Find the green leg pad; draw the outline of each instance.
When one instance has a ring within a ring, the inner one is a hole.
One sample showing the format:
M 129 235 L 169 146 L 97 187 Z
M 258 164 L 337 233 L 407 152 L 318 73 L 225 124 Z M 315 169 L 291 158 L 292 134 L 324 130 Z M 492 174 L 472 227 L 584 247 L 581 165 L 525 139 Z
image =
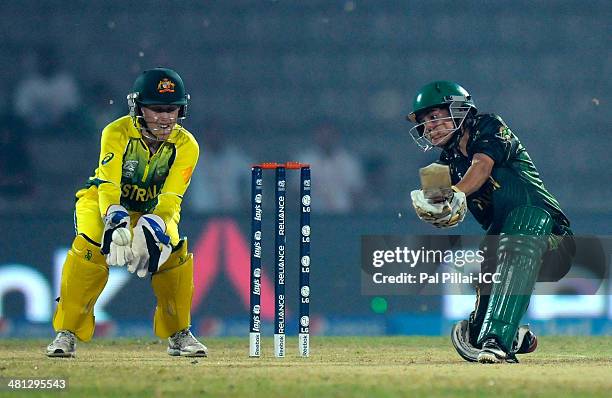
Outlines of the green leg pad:
M 522 206 L 515 209 L 510 213 L 505 221 L 497 252 L 497 271 L 500 275 L 500 283 L 493 284 L 491 295 L 481 330 L 478 339 L 479 344 L 492 337 L 496 338 L 498 342 L 509 353 L 520 322 L 527 309 L 530 299 L 542 262 L 542 257 L 547 248 L 548 236 L 552 231 L 553 221 L 549 213 L 537 207 L 529 206 Z

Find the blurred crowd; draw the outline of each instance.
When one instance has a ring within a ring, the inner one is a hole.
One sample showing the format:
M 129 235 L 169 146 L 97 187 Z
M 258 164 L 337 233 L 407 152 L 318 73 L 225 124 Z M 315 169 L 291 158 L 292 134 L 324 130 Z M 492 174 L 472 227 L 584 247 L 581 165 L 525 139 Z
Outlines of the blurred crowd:
M 9 102 L 0 124 L 0 212 L 33 212 L 51 209 L 71 209 L 73 192 L 83 184 L 97 165 L 99 134 L 106 124 L 128 112 L 124 101 L 116 101 L 111 98 L 124 98 L 112 91 L 111 85 L 103 81 L 83 83 L 65 68 L 56 48 L 51 45 L 44 45 L 26 53 L 21 61 L 24 66 L 24 73 L 8 96 Z M 382 208 L 389 193 L 388 160 L 382 153 L 366 156 L 349 149 L 344 140 L 344 130 L 331 118 L 316 118 L 307 128 L 305 143 L 288 149 L 288 159 L 272 159 L 277 161 L 290 160 L 311 163 L 313 170 L 314 210 L 321 213 L 347 213 L 353 211 L 375 211 Z M 187 128 L 194 132 L 201 148 L 201 157 L 184 203 L 187 212 L 203 213 L 232 212 L 249 208 L 250 166 L 257 161 L 237 142 L 235 134 L 219 120 L 202 115 Z
M 597 1 L 581 7 L 585 15 L 570 15 L 549 6 L 543 14 L 522 15 L 512 4 L 499 7 L 515 17 L 512 24 L 497 23 L 506 17 L 482 19 L 480 7 L 465 8 L 456 4 L 454 24 L 436 21 L 440 44 L 432 47 L 427 40 L 405 40 L 410 37 L 428 38 L 429 27 L 422 25 L 431 11 L 417 7 L 406 15 L 395 12 L 402 7 L 394 2 L 358 7 L 349 13 L 322 1 L 311 7 L 278 2 L 267 7 L 244 7 L 222 2 L 200 7 L 190 4 L 167 11 L 174 16 L 155 25 L 143 22 L 158 14 L 150 9 L 147 16 L 127 21 L 124 10 L 109 13 L 107 23 L 94 17 L 102 6 L 92 2 L 95 11 L 83 24 L 79 13 L 60 8 L 54 10 L 56 21 L 64 21 L 84 37 L 74 41 L 61 25 L 45 27 L 54 40 L 38 32 L 8 30 L 7 49 L 0 61 L 9 76 L 0 97 L 0 213 L 72 211 L 75 191 L 84 184 L 97 165 L 100 133 L 106 124 L 127 113 L 126 96 L 136 75 L 144 69 L 162 65 L 173 67 L 182 74 L 192 98 L 185 127 L 194 133 L 201 147 L 201 157 L 184 202 L 184 211 L 202 214 L 243 211 L 249 208 L 249 172 L 252 162 L 295 161 L 312 163 L 313 209 L 319 213 L 363 213 L 385 211 L 396 214 L 408 208 L 408 192 L 418 186 L 417 169 L 435 160 L 435 151 L 424 155 L 412 144 L 405 119 L 414 90 L 431 80 L 456 79 L 472 93 L 481 112 L 498 112 L 521 139 L 550 189 L 567 209 L 610 211 L 611 205 L 599 199 L 612 195 L 611 185 L 599 183 L 600 170 L 610 168 L 609 145 L 599 143 L 609 130 L 606 111 L 609 101 L 610 83 L 604 79 L 610 64 L 598 55 L 610 47 L 594 27 L 605 25 Z M 181 37 L 190 38 L 159 48 L 152 44 L 165 40 L 163 24 L 182 15 L 204 18 Z M 466 40 L 455 32 L 455 26 L 468 26 L 477 19 L 481 42 Z M 538 30 L 540 21 L 561 21 L 550 25 L 554 30 L 545 34 Z M 529 53 L 515 52 L 529 36 Z M 507 35 L 508 25 L 515 32 L 532 29 L 525 34 Z M 94 48 L 85 44 L 103 40 L 105 44 Z M 430 5 L 446 9 L 451 4 Z M 89 23 L 98 28 L 82 30 Z M 454 49 L 461 48 L 462 61 Z
M 84 88 L 76 76 L 65 68 L 57 48 L 47 43 L 24 51 L 17 60 L 22 68 L 22 75 L 6 94 L 4 111 L 1 116 L 0 151 L 0 211 L 9 213 L 13 212 L 45 210 L 57 207 L 57 200 L 64 201 L 67 195 L 61 190 L 74 185 L 73 174 L 85 167 L 95 167 L 95 157 L 86 165 L 79 164 L 83 158 L 73 155 L 74 146 L 81 146 L 84 154 L 90 155 L 97 142 L 101 128 L 119 114 L 109 114 L 96 102 L 105 97 L 102 87 Z M 86 171 L 81 182 L 88 176 Z

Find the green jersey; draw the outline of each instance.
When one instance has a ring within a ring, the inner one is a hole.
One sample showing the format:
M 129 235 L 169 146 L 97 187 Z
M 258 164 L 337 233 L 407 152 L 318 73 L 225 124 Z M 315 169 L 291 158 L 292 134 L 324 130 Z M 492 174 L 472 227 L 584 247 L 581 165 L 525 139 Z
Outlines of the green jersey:
M 499 233 L 506 217 L 512 209 L 522 205 L 531 205 L 543 208 L 551 214 L 556 224 L 553 234 L 560 233 L 569 228 L 569 222 L 556 199 L 545 187 L 534 164 L 523 145 L 499 116 L 492 114 L 477 115 L 474 125 L 470 129 L 467 147 L 467 156 L 463 155 L 457 146 L 442 151 L 438 162 L 449 165 L 452 183 L 457 184 L 464 176 L 471 164 L 473 156 L 477 153 L 485 154 L 495 162 L 490 177 L 478 190 L 467 197 L 468 208 L 479 224 L 491 234 Z

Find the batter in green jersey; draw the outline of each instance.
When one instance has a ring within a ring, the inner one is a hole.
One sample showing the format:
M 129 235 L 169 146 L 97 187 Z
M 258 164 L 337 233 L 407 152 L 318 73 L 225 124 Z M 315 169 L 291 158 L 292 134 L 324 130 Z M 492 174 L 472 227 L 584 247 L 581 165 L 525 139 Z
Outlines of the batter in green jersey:
M 515 355 L 534 351 L 537 345 L 537 337 L 528 327 L 518 325 L 525 313 L 536 281 L 557 281 L 569 271 L 575 248 L 569 222 L 556 199 L 545 187 L 534 164 L 522 144 L 501 118 L 494 114 L 478 114 L 476 106 L 468 92 L 456 83 L 448 81 L 435 81 L 423 87 L 414 98 L 413 109 L 407 118 L 416 125 L 409 131 L 417 144 L 424 151 L 441 148 L 439 163 L 449 166 L 453 188 L 452 194 L 443 201 L 427 199 L 421 190 L 411 191 L 412 204 L 419 218 L 439 228 L 453 227 L 463 220 L 467 208 L 489 236 L 481 243 L 485 259 L 481 265 L 482 272 L 499 273 L 501 282 L 478 285 L 476 306 L 469 319 L 456 323 L 452 333 L 452 341 L 459 354 L 466 360 L 490 363 L 517 360 Z

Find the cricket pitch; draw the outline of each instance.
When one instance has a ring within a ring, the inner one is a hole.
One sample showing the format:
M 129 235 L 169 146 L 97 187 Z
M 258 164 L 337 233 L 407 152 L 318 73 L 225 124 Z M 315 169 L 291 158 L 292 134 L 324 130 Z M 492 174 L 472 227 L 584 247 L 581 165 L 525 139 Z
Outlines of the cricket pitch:
M 311 358 L 298 358 L 296 337 L 288 338 L 286 359 L 275 359 L 272 354 L 272 338 L 263 338 L 262 358 L 248 358 L 248 338 L 211 338 L 203 340 L 209 348 L 209 358 L 170 357 L 166 355 L 166 343 L 155 339 L 100 339 L 77 344 L 77 357 L 73 359 L 51 359 L 43 355 L 47 340 L 0 340 L 0 378 L 68 378 L 68 388 L 64 391 L 10 391 L 3 387 L 0 391 L 2 397 L 30 396 L 69 397 L 167 397 L 190 396 L 233 397 L 426 397 L 528 396 L 533 397 L 608 397 L 612 388 L 612 337 L 540 337 L 538 350 L 533 354 L 520 356 L 521 364 L 482 365 L 463 361 L 454 351 L 449 338 L 408 336 L 386 337 L 312 337 Z

